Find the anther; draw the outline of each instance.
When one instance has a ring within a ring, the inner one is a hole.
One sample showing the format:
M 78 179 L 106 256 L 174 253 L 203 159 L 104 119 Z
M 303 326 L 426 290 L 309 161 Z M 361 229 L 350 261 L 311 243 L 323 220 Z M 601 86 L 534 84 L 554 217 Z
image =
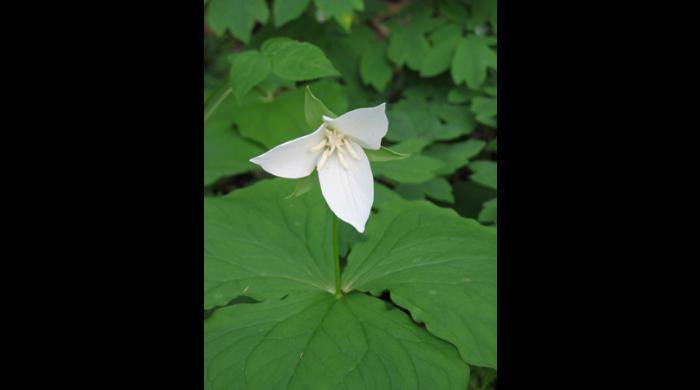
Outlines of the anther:
M 337 155 L 339 160 L 341 164 L 345 169 L 349 169 L 349 168 L 343 156 L 343 154 L 339 153 Z
M 319 170 L 322 168 L 326 161 L 329 155 L 329 154 L 328 150 L 325 150 L 322 155 L 318 163 L 317 168 Z
M 327 141 L 325 137 L 321 142 L 310 149 L 310 151 L 317 151 L 323 148 L 324 148 L 327 143 Z
M 360 158 L 357 154 L 352 146 L 349 142 L 347 138 L 345 139 L 343 139 L 343 141 L 345 145 L 352 157 L 356 159 L 356 160 L 360 160 Z

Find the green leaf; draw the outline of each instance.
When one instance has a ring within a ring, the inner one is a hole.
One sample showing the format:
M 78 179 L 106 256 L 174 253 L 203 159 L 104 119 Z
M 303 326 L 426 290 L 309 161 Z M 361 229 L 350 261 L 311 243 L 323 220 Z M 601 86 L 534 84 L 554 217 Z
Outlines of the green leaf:
M 495 98 L 477 97 L 472 100 L 471 109 L 476 115 L 476 120 L 481 123 L 492 127 L 496 127 L 497 103 L 497 99 Z
M 406 154 L 397 152 L 385 147 L 382 147 L 378 150 L 365 149 L 364 151 L 370 161 L 375 162 L 380 162 L 400 160 L 407 158 L 410 155 Z
M 431 145 L 423 154 L 441 160 L 446 165 L 437 172 L 440 175 L 449 175 L 458 169 L 467 165 L 470 159 L 478 155 L 485 146 L 485 141 L 472 139 L 464 142 L 448 144 L 439 143 Z
M 211 184 L 221 177 L 238 174 L 253 170 L 258 168 L 255 164 L 251 163 L 249 159 L 263 153 L 263 149 L 240 136 L 234 129 L 231 112 L 236 103 L 230 95 L 220 103 L 220 109 L 214 112 L 204 125 L 204 185 Z
M 314 130 L 318 128 L 323 122 L 322 116 L 327 116 L 333 118 L 337 117 L 337 115 L 327 108 L 324 103 L 315 96 L 313 94 L 308 84 L 305 89 L 305 103 L 304 107 L 306 120 L 309 128 Z
M 429 50 L 421 64 L 420 71 L 420 77 L 433 77 L 449 69 L 454 55 L 456 46 L 458 41 L 455 39 L 438 43 L 438 44 Z
M 454 88 L 449 91 L 447 99 L 449 103 L 457 103 L 455 104 L 463 103 L 469 100 L 469 94 L 464 90 L 456 88 Z
M 393 190 L 381 183 L 375 181 L 374 186 L 374 197 L 373 208 L 380 209 L 388 203 L 399 200 L 403 200 L 401 196 Z
M 471 180 L 488 188 L 497 189 L 497 163 L 493 161 L 483 160 L 481 161 L 476 161 L 470 164 L 469 167 L 474 173 L 470 177 Z
M 408 27 L 404 28 L 398 28 L 392 32 L 389 39 L 388 52 L 388 57 L 395 63 L 400 66 L 406 64 L 411 70 L 419 70 L 425 57 L 430 50 L 430 46 L 424 35 L 418 30 Z
M 256 51 L 249 51 L 235 55 L 232 62 L 230 70 L 230 81 L 233 92 L 237 100 L 241 101 L 246 94 L 255 86 L 265 80 L 270 72 L 271 66 L 268 58 Z
M 383 389 L 464 390 L 469 382 L 469 368 L 461 359 L 453 346 L 433 336 L 413 323 L 406 314 L 376 298 L 354 292 L 338 300 L 330 294 L 321 292 L 291 293 L 285 300 L 276 299 L 254 304 L 240 304 L 217 310 L 205 323 L 205 390 L 252 389 L 290 389 L 321 390 L 341 388 L 350 389 Z
M 309 127 L 307 122 L 304 108 L 305 102 L 305 90 L 300 88 L 283 92 L 276 96 L 273 101 L 257 100 L 251 100 L 236 108 L 233 115 L 241 134 L 246 137 L 259 142 L 267 148 L 271 148 L 285 142 L 310 133 L 317 129 Z M 310 84 L 313 92 L 335 112 L 345 112 L 347 108 L 347 101 L 343 88 L 337 83 L 329 79 Z
M 225 305 L 230 300 L 240 295 L 244 295 L 260 300 L 279 298 L 292 292 L 313 290 L 331 293 L 335 291 L 331 244 L 331 215 L 319 191 L 311 191 L 304 196 L 289 199 L 285 199 L 293 190 L 296 184 L 291 180 L 272 179 L 260 182 L 222 197 L 205 197 L 204 202 L 204 263 L 204 309 Z
M 385 56 L 386 50 L 385 44 L 381 43 L 372 43 L 366 47 L 361 57 L 360 64 L 360 75 L 364 84 L 370 85 L 380 93 L 384 90 L 392 77 L 392 69 Z
M 350 32 L 350 28 L 353 18 L 353 11 L 356 10 L 360 11 L 364 9 L 364 5 L 363 0 L 314 0 L 317 8 L 323 16 L 325 18 L 334 18 L 346 32 Z
M 464 389 L 468 382 L 468 368 L 453 345 L 439 339 L 417 325 L 403 312 L 377 298 L 346 289 L 347 295 L 339 299 L 334 298 L 334 280 L 331 256 L 331 217 L 319 190 L 312 190 L 307 195 L 289 200 L 283 198 L 296 184 L 289 180 L 273 179 L 262 181 L 219 198 L 205 198 L 205 309 L 211 309 L 205 323 L 205 388 L 210 390 L 236 388 L 276 388 L 325 389 L 329 388 L 434 389 Z M 236 297 L 246 297 L 239 304 L 221 307 Z M 371 219 L 367 227 L 376 232 L 383 228 L 383 221 L 375 228 Z M 360 239 L 355 248 L 364 244 Z
M 478 220 L 483 223 L 492 223 L 496 221 L 497 217 L 497 199 L 493 199 L 488 201 L 483 204 L 483 208 L 479 214 Z
M 452 63 L 451 72 L 454 83 L 458 85 L 465 81 L 468 88 L 477 89 L 482 85 L 486 78 L 487 68 L 496 69 L 497 63 L 497 57 L 495 52 L 488 46 L 488 42 L 482 37 L 471 35 L 459 40 Z
M 489 21 L 495 33 L 497 30 L 497 0 L 474 0 L 472 4 L 472 13 L 471 17 L 472 23 L 479 25 Z
M 207 8 L 207 21 L 211 29 L 218 35 L 223 35 L 226 30 L 230 30 L 235 37 L 247 44 L 250 40 L 251 32 L 256 20 L 264 24 L 268 21 L 269 13 L 265 0 L 211 0 Z
M 496 234 L 494 229 L 482 226 L 478 222 L 461 218 L 452 209 L 443 209 L 425 201 L 390 202 L 371 220 L 366 232 L 367 239 L 355 245 L 350 254 L 342 279 L 343 289 L 366 291 L 378 296 L 388 289 L 393 302 L 409 311 L 414 320 L 425 324 L 429 332 L 457 346 L 463 359 L 473 365 L 496 368 L 496 317 Z
M 293 199 L 297 197 L 301 196 L 309 192 L 318 182 L 317 176 L 316 172 L 312 173 L 312 174 L 302 178 L 295 180 L 295 187 L 292 193 L 288 195 L 285 199 Z
M 382 176 L 401 183 L 421 183 L 429 180 L 437 176 L 437 171 L 441 169 L 444 165 L 441 161 L 433 158 L 416 154 L 400 161 L 390 161 L 379 163 L 371 163 L 372 172 L 376 175 Z
M 274 39 L 264 43 L 261 48 L 263 53 L 271 59 L 273 72 L 279 76 L 286 79 L 296 81 L 300 81 L 332 76 L 339 76 L 340 74 L 333 66 L 320 48 L 307 42 L 301 42 L 289 39 Z
M 420 184 L 401 184 L 396 188 L 397 192 L 407 199 L 412 200 L 417 200 L 429 197 L 436 200 L 454 204 L 454 197 L 452 193 L 452 188 L 449 182 L 444 178 L 439 177 Z
M 391 105 L 387 113 L 389 120 L 389 131 L 386 138 L 393 141 L 402 141 L 414 138 L 422 138 L 429 141 L 454 139 L 462 135 L 471 133 L 476 128 L 476 123 L 470 110 L 465 105 L 456 105 L 441 101 L 429 96 L 417 96 L 413 95 Z
M 275 27 L 280 27 L 286 23 L 295 19 L 302 15 L 304 11 L 307 7 L 310 1 L 311 0 L 274 0 L 273 6 L 274 22 Z

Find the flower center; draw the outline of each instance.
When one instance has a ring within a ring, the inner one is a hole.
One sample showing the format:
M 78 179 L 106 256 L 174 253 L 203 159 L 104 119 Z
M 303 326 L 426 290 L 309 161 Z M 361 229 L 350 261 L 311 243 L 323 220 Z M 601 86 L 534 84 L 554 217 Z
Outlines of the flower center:
M 317 164 L 317 169 L 321 170 L 328 158 L 335 152 L 342 166 L 347 170 L 349 167 L 345 158 L 346 153 L 351 155 L 354 159 L 358 160 L 360 159 L 349 139 L 344 135 L 329 125 L 325 125 L 324 130 L 324 138 L 318 144 L 311 148 L 312 151 L 324 150 Z

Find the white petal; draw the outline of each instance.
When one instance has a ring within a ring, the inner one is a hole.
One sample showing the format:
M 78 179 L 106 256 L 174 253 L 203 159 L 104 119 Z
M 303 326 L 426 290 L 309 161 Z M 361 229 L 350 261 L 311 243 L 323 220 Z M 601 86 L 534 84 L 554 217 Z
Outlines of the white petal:
M 381 140 L 386 134 L 388 130 L 388 120 L 385 111 L 385 102 L 375 107 L 355 109 L 344 114 L 334 119 L 324 116 L 324 120 L 343 134 L 352 138 L 361 146 L 368 149 L 378 150 L 381 146 Z
M 368 159 L 360 146 L 351 142 L 353 149 L 360 159 L 344 158 L 348 168 L 343 167 L 338 158 L 337 152 L 330 156 L 318 172 L 322 193 L 328 205 L 338 218 L 350 224 L 357 229 L 360 233 L 364 232 L 365 226 L 370 214 L 374 196 L 373 177 Z
M 316 163 L 322 152 L 322 149 L 310 150 L 324 140 L 323 125 L 318 129 L 312 133 L 284 143 L 275 147 L 262 155 L 252 158 L 250 161 L 261 166 L 266 171 L 276 176 L 286 178 L 294 179 L 307 176 L 314 171 Z

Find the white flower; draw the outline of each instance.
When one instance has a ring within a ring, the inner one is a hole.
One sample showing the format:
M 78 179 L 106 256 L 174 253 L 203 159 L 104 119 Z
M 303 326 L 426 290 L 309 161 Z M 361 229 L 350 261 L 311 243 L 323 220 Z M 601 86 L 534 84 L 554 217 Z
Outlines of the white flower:
M 366 222 L 369 217 L 374 197 L 373 177 L 368 159 L 362 148 L 377 150 L 381 148 L 381 140 L 388 131 L 388 120 L 385 113 L 385 103 L 375 107 L 352 110 L 334 119 L 323 116 L 323 124 L 312 133 L 277 146 L 265 153 L 250 160 L 259 165 L 266 171 L 278 177 L 295 179 L 307 176 L 317 169 L 322 193 L 329 207 L 339 218 L 355 227 L 360 233 L 364 232 Z

